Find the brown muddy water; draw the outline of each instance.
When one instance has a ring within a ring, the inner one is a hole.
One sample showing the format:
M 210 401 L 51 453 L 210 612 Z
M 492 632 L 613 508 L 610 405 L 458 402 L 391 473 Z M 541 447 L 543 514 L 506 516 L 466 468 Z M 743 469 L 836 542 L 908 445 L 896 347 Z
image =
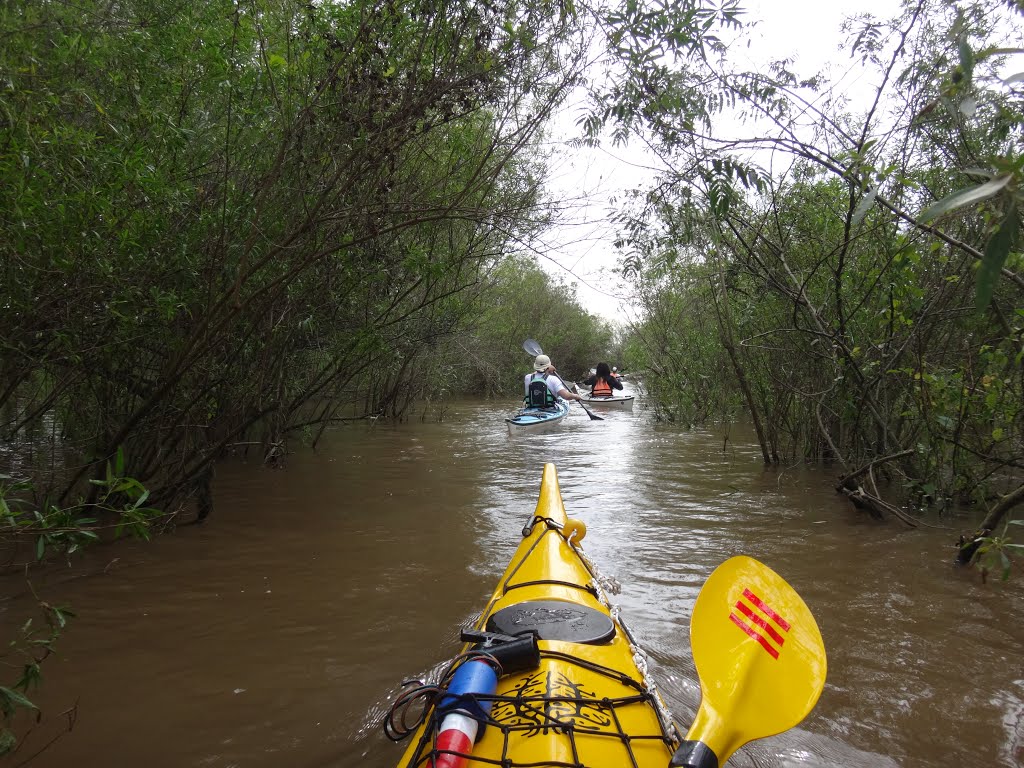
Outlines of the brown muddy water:
M 601 570 L 623 585 L 616 598 L 680 727 L 686 729 L 700 699 L 688 636 L 690 612 L 700 586 L 718 563 L 740 552 L 758 558 L 790 581 L 815 613 L 828 651 L 829 679 L 816 709 L 798 728 L 741 749 L 729 765 L 780 768 L 839 766 L 1021 766 L 1024 757 L 1024 577 L 983 586 L 976 573 L 953 568 L 951 542 L 973 519 L 928 518 L 936 527 L 907 528 L 897 521 L 873 522 L 831 491 L 836 470 L 763 468 L 750 434 L 737 426 L 693 431 L 651 423 L 641 401 L 633 412 L 608 412 L 604 421 L 590 421 L 580 408 L 553 434 L 509 437 L 502 420 L 512 402 L 463 402 L 450 409 L 441 423 L 360 424 L 337 428 L 318 450 L 292 453 L 284 471 L 234 459 L 217 468 L 214 512 L 205 525 L 184 527 L 149 544 L 128 542 L 99 547 L 73 565 L 33 577 L 40 598 L 71 606 L 78 615 L 44 668 L 45 686 L 34 696 L 44 713 L 10 763 L 51 767 L 235 768 L 344 766 L 395 767 L 404 748 L 385 739 L 379 725 L 403 679 L 425 677 L 459 651 L 458 631 L 473 621 L 503 570 L 534 507 L 544 462 L 556 463 L 567 511 L 588 524 L 585 549 Z M 0 627 L 13 627 L 29 607 L 23 578 L 0 583 Z

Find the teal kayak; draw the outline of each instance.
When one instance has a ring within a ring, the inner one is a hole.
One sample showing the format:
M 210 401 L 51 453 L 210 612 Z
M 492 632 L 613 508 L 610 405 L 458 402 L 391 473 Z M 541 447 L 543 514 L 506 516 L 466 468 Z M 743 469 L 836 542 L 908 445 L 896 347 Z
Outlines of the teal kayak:
M 517 411 L 513 416 L 505 418 L 510 434 L 516 434 L 526 432 L 542 432 L 557 426 L 569 415 L 569 403 L 563 400 L 558 400 L 553 408 L 525 408 Z

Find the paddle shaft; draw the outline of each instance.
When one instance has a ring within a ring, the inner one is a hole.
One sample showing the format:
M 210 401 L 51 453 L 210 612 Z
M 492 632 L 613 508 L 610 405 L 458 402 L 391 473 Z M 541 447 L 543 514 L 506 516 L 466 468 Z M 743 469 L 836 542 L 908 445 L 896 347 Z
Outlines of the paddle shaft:
M 670 768 L 720 768 L 718 759 L 713 750 L 701 741 L 683 741 L 671 759 L 669 764 Z

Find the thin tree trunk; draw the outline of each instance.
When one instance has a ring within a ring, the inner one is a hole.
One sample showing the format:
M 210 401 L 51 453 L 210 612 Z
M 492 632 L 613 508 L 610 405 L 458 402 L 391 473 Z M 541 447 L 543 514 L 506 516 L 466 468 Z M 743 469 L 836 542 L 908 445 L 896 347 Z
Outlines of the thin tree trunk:
M 773 464 L 773 458 L 777 463 L 777 455 L 770 448 L 767 441 L 759 410 L 735 347 L 732 336 L 731 319 L 728 313 L 726 286 L 722 279 L 722 299 L 719 303 L 718 293 L 712 285 L 712 290 L 722 343 L 728 354 L 741 391 L 748 407 L 762 453 L 765 466 Z
M 989 511 L 979 528 L 969 539 L 961 536 L 960 547 L 957 558 L 957 563 L 963 565 L 969 564 L 972 560 L 981 543 L 981 539 L 990 535 L 999 524 L 1007 512 L 1024 501 L 1024 483 L 1012 492 L 1002 497 Z

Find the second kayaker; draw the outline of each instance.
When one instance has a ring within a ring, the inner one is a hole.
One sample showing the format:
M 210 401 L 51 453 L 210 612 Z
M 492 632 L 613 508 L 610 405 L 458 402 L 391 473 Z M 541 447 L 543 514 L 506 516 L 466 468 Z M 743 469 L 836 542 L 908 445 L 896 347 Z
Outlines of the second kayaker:
M 595 373 L 583 381 L 583 385 L 591 386 L 591 397 L 611 397 L 613 394 L 613 390 L 623 390 L 623 385 L 619 379 L 613 375 L 607 363 L 601 361 L 597 366 Z

